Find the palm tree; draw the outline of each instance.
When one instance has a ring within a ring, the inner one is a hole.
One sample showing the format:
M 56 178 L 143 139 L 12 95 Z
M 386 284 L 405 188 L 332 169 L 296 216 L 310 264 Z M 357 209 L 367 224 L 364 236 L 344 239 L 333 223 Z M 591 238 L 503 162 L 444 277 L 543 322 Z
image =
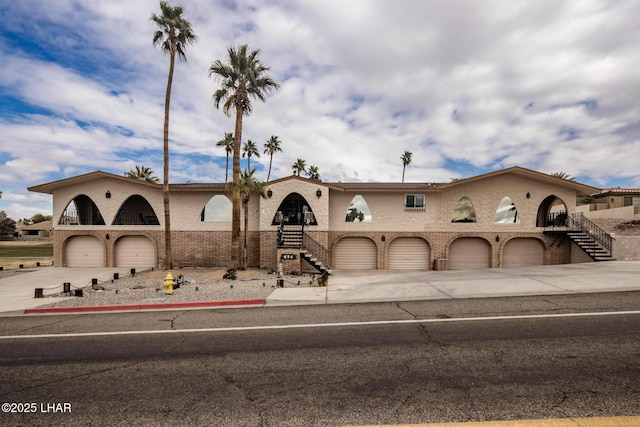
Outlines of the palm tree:
M 138 166 L 136 165 L 134 169 L 124 173 L 124 176 L 131 178 L 140 180 L 148 182 L 159 183 L 159 178 L 154 175 L 154 171 L 148 167 L 142 165 Z
M 265 73 L 270 69 L 264 66 L 259 59 L 259 50 L 249 51 L 248 45 L 242 45 L 237 48 L 229 47 L 227 51 L 228 57 L 225 62 L 217 60 L 209 67 L 209 75 L 221 80 L 221 86 L 213 95 L 215 108 L 219 108 L 222 101 L 223 111 L 228 117 L 235 110 L 235 124 L 233 154 L 233 182 L 237 183 L 240 179 L 240 157 L 243 117 L 252 113 L 252 106 L 250 97 L 264 101 L 267 94 L 271 91 L 279 88 L 279 84 Z M 238 188 L 234 187 L 232 193 L 232 246 L 231 263 L 237 265 L 240 258 L 240 244 L 239 240 L 240 228 L 240 194 Z
M 232 133 L 225 133 L 224 138 L 216 143 L 216 147 L 224 147 L 226 154 L 226 159 L 225 180 L 225 184 L 228 180 L 228 166 L 229 154 L 233 152 L 233 144 L 234 138 Z
M 566 173 L 561 171 L 562 172 L 555 172 L 550 174 L 550 175 L 558 178 L 567 180 L 571 181 L 575 181 L 575 177 L 571 177 L 570 175 Z
M 244 218 L 244 236 L 243 255 L 241 263 L 242 268 L 246 267 L 248 255 L 247 237 L 248 223 L 248 204 L 249 200 L 252 195 L 258 195 L 263 198 L 267 198 L 266 190 L 267 182 L 259 182 L 254 178 L 255 168 L 248 171 L 246 170 L 241 172 L 240 180 L 237 182 L 228 183 L 228 187 L 230 187 L 232 191 L 237 190 L 239 193 L 242 201 Z
M 260 156 L 259 152 L 258 151 L 256 143 L 251 140 L 247 140 L 247 141 L 243 146 L 242 151 L 243 151 L 242 155 L 243 157 L 247 156 L 247 170 L 251 170 L 250 165 L 250 158 L 254 155 L 259 158 Z
M 405 170 L 407 165 L 409 165 L 412 161 L 412 152 L 408 151 L 405 151 L 401 157 L 403 164 L 402 182 L 404 183 Z
M 280 145 L 281 142 L 276 135 L 272 135 L 268 141 L 264 145 L 265 147 L 264 154 L 269 154 L 270 158 L 268 173 L 267 177 L 266 182 L 269 182 L 273 156 L 277 152 L 281 152 L 283 151 Z
M 294 164 L 293 163 L 292 168 L 294 175 L 299 176 L 300 176 L 301 172 L 306 172 L 306 161 L 302 159 L 298 158 Z
M 320 179 L 319 170 L 317 166 L 310 165 L 307 171 L 308 179 L 320 181 Z
M 197 36 L 193 33 L 190 22 L 182 16 L 184 9 L 180 6 L 171 7 L 164 1 L 160 1 L 161 15 L 152 14 L 150 19 L 156 23 L 159 29 L 154 33 L 153 44 L 161 46 L 162 50 L 170 56 L 170 63 L 165 98 L 164 125 L 164 143 L 163 148 L 164 154 L 163 194 L 165 229 L 165 256 L 164 265 L 165 269 L 172 269 L 171 248 L 169 190 L 168 184 L 169 178 L 169 111 L 171 91 L 176 54 L 179 59 L 186 61 L 185 50 L 187 46 L 196 42 Z

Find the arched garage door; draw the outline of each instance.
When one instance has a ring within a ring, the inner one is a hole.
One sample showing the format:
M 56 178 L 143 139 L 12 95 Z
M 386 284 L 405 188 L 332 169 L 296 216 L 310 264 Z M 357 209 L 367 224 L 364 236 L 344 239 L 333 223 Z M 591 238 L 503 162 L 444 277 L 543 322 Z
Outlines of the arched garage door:
M 532 266 L 543 265 L 544 261 L 544 248 L 539 240 L 530 238 L 516 238 L 507 242 L 504 248 L 503 255 L 503 266 L 506 267 Z
M 395 238 L 389 245 L 388 252 L 388 269 L 429 269 L 429 246 L 425 239 L 409 237 Z
M 459 238 L 452 243 L 449 250 L 449 264 L 448 268 L 452 270 L 460 270 L 481 269 L 490 267 L 490 246 L 488 242 L 480 238 Z
M 377 269 L 377 249 L 375 243 L 370 239 L 362 237 L 348 237 L 340 240 L 336 245 L 334 249 L 334 269 Z
M 72 236 L 67 242 L 65 248 L 65 265 L 68 267 L 105 267 L 105 247 L 99 239 L 93 236 Z
M 115 263 L 116 267 L 152 268 L 156 266 L 156 253 L 155 246 L 152 240 L 144 236 L 125 236 L 117 240 L 115 247 Z

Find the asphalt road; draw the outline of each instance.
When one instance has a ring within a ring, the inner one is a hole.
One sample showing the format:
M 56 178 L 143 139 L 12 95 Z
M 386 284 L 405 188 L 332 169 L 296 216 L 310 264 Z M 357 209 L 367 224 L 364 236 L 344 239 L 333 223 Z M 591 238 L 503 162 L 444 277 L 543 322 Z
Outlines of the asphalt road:
M 373 304 L 110 314 L 0 317 L 0 402 L 14 403 L 13 410 L 30 413 L 0 413 L 0 425 L 207 425 L 230 426 L 309 426 L 418 423 L 454 421 L 640 415 L 640 292 L 610 294 Z

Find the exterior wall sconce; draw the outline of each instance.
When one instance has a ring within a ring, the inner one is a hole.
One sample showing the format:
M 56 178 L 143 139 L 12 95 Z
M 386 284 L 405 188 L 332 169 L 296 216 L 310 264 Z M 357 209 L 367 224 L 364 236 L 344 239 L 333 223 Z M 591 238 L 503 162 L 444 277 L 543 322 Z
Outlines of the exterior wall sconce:
M 498 242 L 500 241 L 500 237 L 498 236 L 496 236 L 495 241 Z
M 384 241 L 382 242 L 386 241 L 386 236 L 384 235 L 381 236 L 381 241 Z
M 106 194 L 105 192 L 105 196 L 108 200 L 109 199 L 111 198 L 111 194 L 109 190 L 107 190 Z
M 321 197 L 322 193 L 320 189 L 318 188 L 316 192 L 316 196 L 319 198 Z
M 272 197 L 273 193 L 271 189 L 268 189 L 267 191 L 267 195 L 270 199 Z
M 532 196 L 531 195 L 528 191 L 526 194 L 526 198 L 528 199 Z

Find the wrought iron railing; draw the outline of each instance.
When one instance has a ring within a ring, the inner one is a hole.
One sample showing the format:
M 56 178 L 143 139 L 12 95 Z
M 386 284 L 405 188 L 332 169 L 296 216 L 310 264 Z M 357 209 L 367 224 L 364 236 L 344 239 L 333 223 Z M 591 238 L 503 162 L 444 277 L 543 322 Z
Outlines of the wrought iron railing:
M 325 266 L 329 267 L 329 253 L 328 249 L 314 239 L 305 232 L 303 235 L 303 247 L 308 251 L 315 257 Z
M 610 253 L 612 249 L 612 242 L 613 238 L 603 229 L 584 216 L 582 212 L 572 214 L 569 218 L 568 223 L 568 229 L 580 231 L 585 233 L 596 242 Z
M 153 210 L 137 210 L 121 209 L 116 216 L 113 225 L 160 225 L 159 221 Z
M 91 210 L 84 211 L 80 211 L 73 209 L 66 209 L 60 219 L 59 225 L 106 225 L 99 211 Z

